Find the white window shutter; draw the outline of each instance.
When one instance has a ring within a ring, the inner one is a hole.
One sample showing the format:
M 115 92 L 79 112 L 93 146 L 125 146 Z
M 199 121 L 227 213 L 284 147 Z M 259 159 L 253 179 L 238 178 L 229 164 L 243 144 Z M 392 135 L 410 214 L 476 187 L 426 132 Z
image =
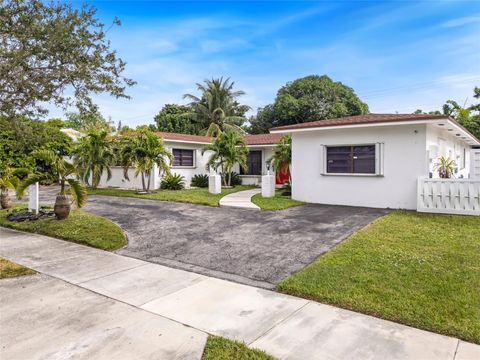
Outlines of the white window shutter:
M 375 167 L 375 171 L 376 175 L 381 176 L 385 175 L 384 174 L 384 143 L 376 143 L 375 146 L 375 160 L 376 158 Z
M 327 166 L 326 168 L 327 155 L 326 146 L 324 145 L 320 145 L 320 174 L 322 175 L 326 174 Z

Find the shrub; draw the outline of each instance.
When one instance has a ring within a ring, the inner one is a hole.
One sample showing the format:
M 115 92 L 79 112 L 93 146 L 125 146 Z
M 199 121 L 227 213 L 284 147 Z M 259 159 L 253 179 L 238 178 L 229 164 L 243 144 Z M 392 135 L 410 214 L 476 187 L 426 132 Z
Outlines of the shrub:
M 180 190 L 184 188 L 185 186 L 185 181 L 184 177 L 178 174 L 165 174 L 163 178 L 161 184 L 161 189 L 168 190 Z
M 204 188 L 208 187 L 208 175 L 206 174 L 197 174 L 193 176 L 191 180 L 191 186 L 202 188 Z
M 241 185 L 241 179 L 239 174 L 235 172 L 231 172 L 231 186 L 234 186 Z M 224 181 L 224 177 L 229 175 L 227 174 L 229 173 L 223 173 L 222 176 L 222 181 Z

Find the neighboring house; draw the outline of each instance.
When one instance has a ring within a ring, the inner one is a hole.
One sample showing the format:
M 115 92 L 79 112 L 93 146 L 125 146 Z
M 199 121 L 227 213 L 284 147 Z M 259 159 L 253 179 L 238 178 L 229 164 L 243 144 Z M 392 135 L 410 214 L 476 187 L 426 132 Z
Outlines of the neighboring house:
M 182 175 L 185 179 L 186 186 L 189 187 L 193 176 L 197 174 L 208 174 L 206 167 L 211 152 L 208 151 L 202 154 L 202 149 L 212 141 L 211 137 L 176 133 L 157 132 L 158 137 L 163 138 L 166 148 L 171 151 L 175 159 L 171 167 L 171 172 Z M 260 185 L 261 181 L 261 176 L 267 173 L 267 167 L 266 162 L 274 153 L 274 148 L 282 136 L 278 134 L 262 134 L 258 135 L 246 135 L 244 138 L 247 144 L 249 151 L 247 162 L 248 168 L 246 172 L 237 165 L 232 170 L 239 173 L 242 180 L 242 184 L 251 185 Z M 135 178 L 133 168 L 129 170 L 129 180 L 124 179 L 122 167 L 112 167 L 112 177 L 108 182 L 105 173 L 102 177 L 99 186 L 104 187 L 141 188 L 141 181 L 140 177 Z M 155 167 L 151 188 L 156 189 L 160 187 L 161 175 Z
M 371 114 L 318 121 L 273 128 L 270 133 L 279 135 L 292 134 L 292 198 L 306 202 L 370 207 L 416 209 L 418 197 L 417 189 L 418 179 L 422 177 L 433 178 L 438 177 L 438 173 L 433 169 L 440 155 L 456 160 L 458 165 L 457 178 L 469 178 L 471 147 L 480 145 L 480 141 L 450 117 L 439 115 L 405 114 Z M 435 194 L 427 194 L 436 202 Z M 475 201 L 478 202 L 478 194 Z

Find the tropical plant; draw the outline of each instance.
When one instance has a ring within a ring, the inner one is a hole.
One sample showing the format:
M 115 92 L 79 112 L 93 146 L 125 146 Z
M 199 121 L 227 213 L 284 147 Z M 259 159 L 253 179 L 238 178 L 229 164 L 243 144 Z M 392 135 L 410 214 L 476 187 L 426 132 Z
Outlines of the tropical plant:
M 218 79 L 205 80 L 203 84 L 197 83 L 197 89 L 203 94 L 199 97 L 191 94 L 185 94 L 184 98 L 191 100 L 191 105 L 194 110 L 197 122 L 202 123 L 208 136 L 215 136 L 224 131 L 235 131 L 242 132 L 241 125 L 246 121 L 244 114 L 251 108 L 245 105 L 241 105 L 235 100 L 240 96 L 244 95 L 245 91 L 233 91 L 234 83 L 231 79 L 222 77 Z
M 9 194 L 9 190 L 16 190 L 20 182 L 19 176 L 20 176 L 29 170 L 25 169 L 14 169 L 8 166 L 1 165 L 0 170 L 0 204 L 2 209 L 10 208 L 12 206 L 12 202 Z
M 179 190 L 184 189 L 185 185 L 185 178 L 182 176 L 178 174 L 165 174 L 162 179 L 161 184 L 161 189 L 168 190 Z
M 438 157 L 438 161 L 435 165 L 434 169 L 439 173 L 440 178 L 450 178 L 454 175 L 453 174 L 457 167 L 455 160 L 448 158 L 450 157 L 446 158 L 443 156 Z
M 452 100 L 448 100 L 443 107 L 443 111 L 445 115 L 451 116 L 455 119 L 475 136 L 480 139 L 480 103 L 473 104 L 467 107 L 465 103 L 463 107 L 456 102 Z M 474 95 L 473 97 L 476 101 L 480 99 L 480 87 L 474 87 Z
M 54 210 L 56 217 L 60 220 L 65 219 L 70 215 L 71 202 L 69 194 L 73 198 L 73 202 L 77 208 L 81 208 L 85 204 L 87 193 L 85 188 L 74 176 L 78 175 L 76 166 L 69 162 L 62 156 L 50 150 L 37 150 L 32 154 L 35 158 L 48 166 L 49 172 L 59 181 L 60 189 L 55 201 Z M 22 198 L 27 187 L 41 181 L 47 174 L 43 173 L 31 175 L 21 182 L 17 189 L 17 197 Z
M 133 136 L 124 138 L 122 147 L 120 151 L 120 160 L 123 167 L 125 179 L 129 180 L 128 172 L 131 167 L 135 168 L 134 177 L 141 176 L 143 192 L 149 192 L 150 188 L 152 172 L 155 164 L 166 174 L 170 174 L 170 165 L 173 161 L 173 155 L 165 147 L 163 140 L 146 128 L 139 128 Z
M 208 187 L 209 183 L 209 180 L 208 175 L 204 174 L 196 174 L 192 177 L 191 182 L 191 186 L 195 187 L 204 188 Z
M 241 185 L 242 183 L 242 181 L 239 173 L 231 171 L 233 172 L 226 173 L 222 173 L 222 179 L 226 184 L 226 181 L 229 177 L 230 179 L 230 185 L 233 186 Z
M 284 174 L 288 172 L 289 178 L 289 183 L 291 184 L 290 168 L 292 157 L 292 149 L 291 151 L 292 143 L 292 139 L 291 135 L 284 135 L 276 146 L 274 151 L 274 155 L 266 161 L 270 164 L 276 173 L 276 176 L 279 177 L 282 172 Z
M 74 164 L 79 170 L 80 179 L 85 183 L 92 186 L 95 190 L 98 186 L 102 175 L 105 171 L 107 176 L 107 181 L 110 180 L 112 175 L 110 166 L 111 166 L 114 160 L 113 143 L 107 131 L 90 130 L 85 137 L 81 138 L 73 151 L 74 160 Z
M 196 116 L 191 106 L 172 104 L 165 104 L 159 113 L 154 118 L 156 125 L 155 127 L 157 131 L 170 132 L 198 135 L 202 129 L 202 125 L 196 121 Z
M 248 165 L 246 164 L 248 152 L 245 141 L 239 133 L 232 131 L 230 132 L 221 132 L 217 137 L 213 139 L 212 144 L 205 146 L 202 151 L 202 154 L 210 150 L 212 153 L 206 165 L 207 170 L 213 169 L 228 174 L 223 178 L 224 186 L 231 186 L 232 169 L 234 165 L 238 163 L 240 167 L 246 170 Z

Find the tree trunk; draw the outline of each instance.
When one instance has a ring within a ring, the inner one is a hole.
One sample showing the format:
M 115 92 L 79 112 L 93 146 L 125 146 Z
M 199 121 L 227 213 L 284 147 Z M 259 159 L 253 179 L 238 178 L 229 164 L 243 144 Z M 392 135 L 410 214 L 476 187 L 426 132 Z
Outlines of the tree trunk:
M 5 190 L 2 189 L 1 191 L 0 198 L 0 205 L 2 209 L 6 209 L 11 208 L 12 205 L 12 201 L 9 195 L 8 190 L 9 189 Z
M 65 195 L 57 195 L 54 207 L 54 212 L 58 220 L 63 220 L 67 218 L 69 216 L 71 208 L 71 200 L 69 196 Z
M 230 187 L 231 185 L 231 176 L 232 174 L 230 170 L 228 173 L 228 185 L 226 186 Z
M 151 170 L 148 174 L 147 189 L 148 193 L 150 191 L 151 175 Z
M 145 182 L 145 175 L 143 171 L 141 173 L 142 187 L 144 192 L 145 191 L 146 193 Z

